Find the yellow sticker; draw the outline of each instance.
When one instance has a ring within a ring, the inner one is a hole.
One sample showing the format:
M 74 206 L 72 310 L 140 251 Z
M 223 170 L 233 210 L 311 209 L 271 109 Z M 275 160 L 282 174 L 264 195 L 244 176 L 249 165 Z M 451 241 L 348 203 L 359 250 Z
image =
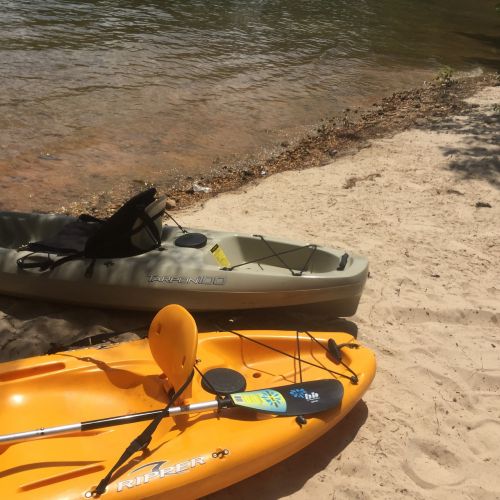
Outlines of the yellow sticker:
M 230 263 L 227 257 L 221 247 L 217 244 L 215 244 L 210 250 L 221 267 L 230 267 Z
M 242 393 L 231 394 L 230 397 L 236 405 L 264 411 L 269 411 L 275 413 L 286 413 L 287 407 L 287 403 L 282 394 L 272 389 L 265 389 L 263 390 L 249 391 Z

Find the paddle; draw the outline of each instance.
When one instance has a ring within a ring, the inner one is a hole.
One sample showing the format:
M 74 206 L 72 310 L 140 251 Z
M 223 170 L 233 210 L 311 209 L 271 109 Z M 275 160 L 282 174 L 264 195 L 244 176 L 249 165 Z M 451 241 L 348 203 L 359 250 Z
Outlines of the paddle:
M 165 416 L 231 408 L 239 408 L 283 416 L 291 416 L 308 415 L 335 408 L 341 403 L 343 395 L 343 385 L 336 379 L 323 379 L 315 381 L 310 381 L 271 388 L 236 393 L 230 394 L 227 398 L 170 408 Z M 71 424 L 38 429 L 30 431 L 0 435 L 0 444 L 17 442 L 50 436 L 80 432 L 141 421 L 152 420 L 164 410 L 151 411 L 87 421 Z

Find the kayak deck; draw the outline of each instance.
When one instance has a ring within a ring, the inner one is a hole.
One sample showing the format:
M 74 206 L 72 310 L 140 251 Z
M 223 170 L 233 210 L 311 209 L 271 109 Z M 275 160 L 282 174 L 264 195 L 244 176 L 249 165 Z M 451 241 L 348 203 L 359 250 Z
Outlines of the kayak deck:
M 181 415 L 165 418 L 156 431 L 146 453 L 137 455 L 121 469 L 103 497 L 143 498 L 170 493 L 176 498 L 194 498 L 210 493 L 258 472 L 291 455 L 324 433 L 348 413 L 369 386 L 376 370 L 373 353 L 364 347 L 342 349 L 343 361 L 358 375 L 359 383 L 353 384 L 349 381 L 350 373 L 340 364 L 333 362 L 323 348 L 303 333 L 275 331 L 240 332 L 266 345 L 293 355 L 300 349 L 303 381 L 334 377 L 344 384 L 344 396 L 340 407 L 308 417 L 306 425 L 299 426 L 293 417 L 278 417 L 249 410 L 235 409 Z M 0 366 L 0 379 L 5 406 L 0 416 L 1 432 L 8 433 L 163 408 L 167 401 L 160 370 L 152 358 L 147 341 L 137 341 L 104 349 L 86 349 L 7 363 Z M 62 436 L 10 444 L 0 445 L 0 473 L 4 494 L 9 498 L 15 494 L 23 498 L 82 498 L 104 476 L 126 447 L 148 425 L 143 422 Z M 213 368 L 222 367 L 235 369 L 245 377 L 248 391 L 299 382 L 300 374 L 298 361 L 228 332 L 215 332 L 199 335 L 196 367 L 204 373 Z M 193 381 L 191 402 L 209 401 L 215 398 L 202 388 L 200 376 L 196 373 Z M 354 339 L 346 333 L 313 333 L 324 346 L 331 337 L 338 343 L 354 343 Z M 332 374 L 307 362 L 333 370 L 340 375 Z

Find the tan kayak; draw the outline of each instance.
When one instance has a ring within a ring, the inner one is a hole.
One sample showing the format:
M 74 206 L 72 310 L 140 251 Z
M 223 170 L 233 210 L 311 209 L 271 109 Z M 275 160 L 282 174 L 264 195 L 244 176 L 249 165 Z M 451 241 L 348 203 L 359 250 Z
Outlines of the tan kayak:
M 161 218 L 156 215 L 157 243 L 147 226 L 140 226 L 130 238 L 136 249 L 136 255 L 113 257 L 113 251 L 106 249 L 105 257 L 93 257 L 79 253 L 69 254 L 43 250 L 43 246 L 35 245 L 23 251 L 23 245 L 38 240 L 46 240 L 77 220 L 61 215 L 2 212 L 0 216 L 0 293 L 93 306 L 141 310 L 157 310 L 169 303 L 178 303 L 193 311 L 241 309 L 317 304 L 326 305 L 339 316 L 349 316 L 355 313 L 368 273 L 367 259 L 341 249 L 333 249 L 311 244 L 303 244 L 267 236 L 242 234 L 208 230 L 161 226 Z M 161 213 L 161 200 L 156 200 L 157 213 Z

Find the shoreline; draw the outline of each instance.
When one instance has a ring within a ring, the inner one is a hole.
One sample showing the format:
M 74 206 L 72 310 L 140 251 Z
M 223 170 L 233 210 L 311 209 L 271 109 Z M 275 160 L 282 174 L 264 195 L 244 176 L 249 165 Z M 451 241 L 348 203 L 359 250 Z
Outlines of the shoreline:
M 475 92 L 498 81 L 497 74 L 486 73 L 479 76 L 470 76 L 436 79 L 419 87 L 394 93 L 378 102 L 373 103 L 370 110 L 346 109 L 341 116 L 335 116 L 321 122 L 316 127 L 316 132 L 305 136 L 292 146 L 283 142 L 281 153 L 262 160 L 239 166 L 220 166 L 205 175 L 180 177 L 170 189 L 162 185 L 156 185 L 159 191 L 167 195 L 169 202 L 167 209 L 176 210 L 190 208 L 220 194 L 236 190 L 280 172 L 306 169 L 327 164 L 346 155 L 353 154 L 366 146 L 368 141 L 384 136 L 392 135 L 412 127 L 424 127 L 438 122 L 449 114 L 463 112 L 470 108 L 464 100 Z M 60 209 L 62 213 L 76 216 L 82 213 L 88 213 L 95 216 L 108 216 L 133 194 L 153 185 L 146 182 L 134 190 L 130 187 L 127 193 L 108 191 L 95 193 L 87 200 L 80 200 Z M 203 187 L 208 188 L 209 192 L 195 192 L 192 187 L 195 183 Z

